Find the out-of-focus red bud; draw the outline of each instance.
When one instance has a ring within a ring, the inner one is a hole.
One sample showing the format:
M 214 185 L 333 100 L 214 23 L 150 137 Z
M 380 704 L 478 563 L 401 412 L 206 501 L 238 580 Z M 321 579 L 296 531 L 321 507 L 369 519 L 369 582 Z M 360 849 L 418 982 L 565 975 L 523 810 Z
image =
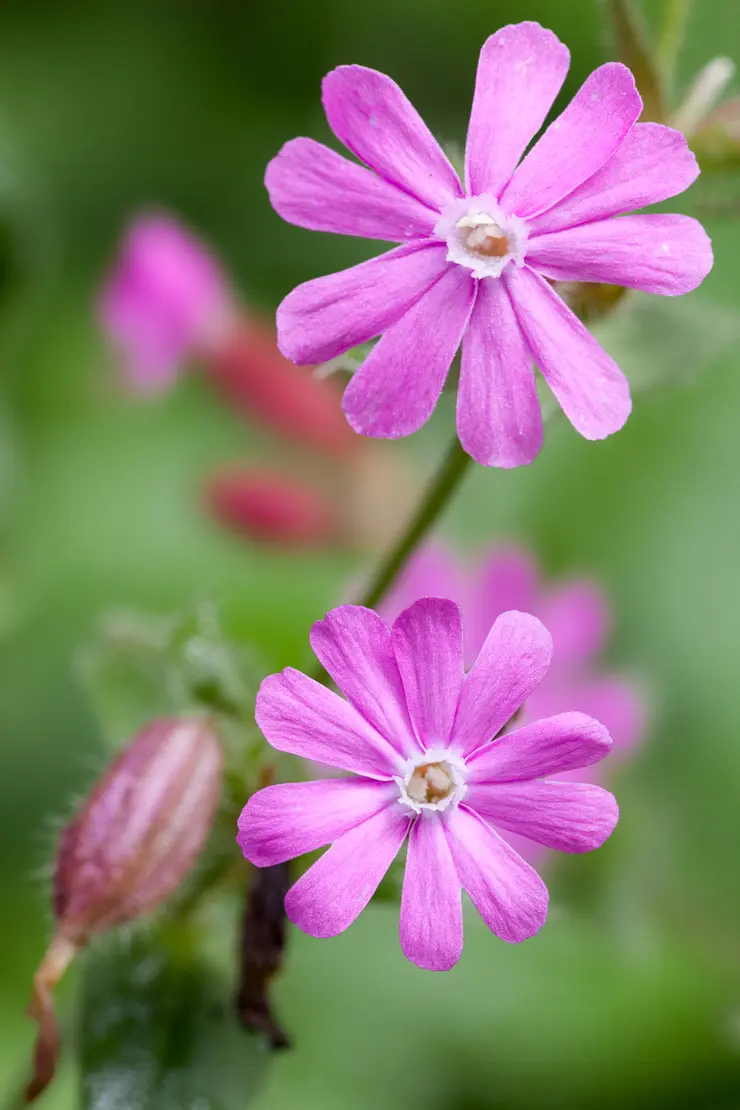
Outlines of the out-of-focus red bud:
M 287 439 L 333 457 L 347 458 L 359 449 L 360 438 L 350 428 L 341 410 L 339 390 L 331 379 L 318 379 L 310 367 L 296 366 L 279 353 L 274 334 L 266 325 L 254 320 L 242 320 L 209 355 L 207 365 L 210 380 L 230 404 L 259 423 L 265 424 Z
M 221 471 L 210 477 L 205 486 L 205 497 L 207 508 L 213 517 L 232 531 L 255 540 L 291 547 L 315 546 L 334 541 L 337 537 L 337 511 L 329 500 L 316 489 L 271 471 L 244 467 Z
M 58 1056 L 59 1038 L 50 994 L 75 954 L 95 934 L 134 919 L 156 907 L 176 889 L 195 864 L 210 832 L 220 791 L 223 759 L 219 741 L 210 726 L 203 719 L 161 719 L 144 728 L 111 764 L 60 838 L 54 876 L 55 935 L 35 978 L 30 1014 L 39 1024 L 34 1073 L 25 1096 L 30 1103 L 51 1081 Z

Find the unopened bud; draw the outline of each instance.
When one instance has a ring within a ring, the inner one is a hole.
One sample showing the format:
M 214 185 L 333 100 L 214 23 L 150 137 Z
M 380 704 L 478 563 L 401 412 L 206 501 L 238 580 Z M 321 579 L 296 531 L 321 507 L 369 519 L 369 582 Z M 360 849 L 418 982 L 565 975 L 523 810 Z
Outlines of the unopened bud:
M 52 1006 L 51 992 L 75 954 L 91 936 L 134 919 L 155 908 L 173 892 L 193 867 L 209 835 L 219 795 L 222 769 L 222 749 L 212 729 L 202 719 L 161 719 L 146 727 L 115 759 L 61 836 L 54 874 L 55 935 L 36 975 L 30 1014 L 39 1024 L 34 1074 L 25 1094 L 29 1102 L 51 1081 L 58 1053 L 59 1039 Z
M 274 472 L 244 467 L 221 471 L 210 478 L 205 487 L 205 499 L 208 510 L 219 522 L 234 532 L 254 540 L 289 547 L 307 547 L 330 543 L 337 538 L 337 511 L 328 499 L 316 489 Z
M 340 393 L 334 382 L 320 378 L 308 367 L 296 366 L 279 352 L 274 333 L 265 325 L 252 319 L 241 321 L 207 360 L 208 376 L 224 398 L 235 408 L 257 422 L 268 426 L 288 440 L 329 456 L 345 458 L 359 450 L 360 439 L 350 428 L 342 412 Z
M 682 104 L 676 109 L 670 122 L 676 128 L 681 131 L 691 140 L 699 130 L 708 125 L 710 114 L 719 101 L 725 90 L 734 76 L 736 68 L 733 61 L 726 57 L 717 57 L 708 63 L 696 76 Z

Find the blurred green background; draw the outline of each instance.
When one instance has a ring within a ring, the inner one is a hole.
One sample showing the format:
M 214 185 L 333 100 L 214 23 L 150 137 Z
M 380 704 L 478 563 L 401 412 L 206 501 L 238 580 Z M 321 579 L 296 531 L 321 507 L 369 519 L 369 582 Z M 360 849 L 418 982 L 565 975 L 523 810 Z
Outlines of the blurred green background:
M 340 556 L 274 555 L 219 533 L 198 510 L 198 483 L 212 465 L 260 451 L 264 438 L 226 412 L 197 378 L 184 379 L 173 394 L 148 405 L 127 400 L 116 390 L 93 312 L 95 290 L 124 223 L 139 206 L 157 203 L 178 213 L 211 240 L 247 301 L 270 311 L 295 283 L 361 259 L 373 245 L 294 230 L 272 214 L 261 182 L 265 163 L 293 134 L 327 137 L 319 100 L 320 77 L 335 64 L 358 61 L 393 74 L 441 138 L 463 141 L 479 47 L 486 36 L 508 20 L 535 19 L 553 28 L 572 48 L 568 96 L 609 49 L 595 0 L 422 0 L 229 2 L 225 0 L 4 0 L 0 10 L 0 831 L 0 1092 L 23 1070 L 33 1031 L 23 1015 L 31 976 L 48 934 L 47 888 L 40 874 L 50 861 L 54 829 L 102 761 L 98 724 L 74 673 L 74 659 L 105 607 L 123 605 L 164 612 L 207 594 L 221 599 L 230 632 L 257 643 L 275 666 L 306 659 L 308 624 L 339 598 L 358 565 Z M 464 960 L 451 974 L 431 975 L 406 964 L 397 942 L 397 909 L 372 906 L 345 936 L 326 942 L 295 934 L 277 999 L 297 1048 L 277 1059 L 257 1110 L 439 1107 L 458 1110 L 612 1107 L 740 1107 L 740 435 L 740 218 L 708 216 L 718 263 L 703 288 L 666 316 L 656 308 L 649 348 L 625 353 L 625 370 L 644 360 L 678 387 L 640 396 L 625 431 L 601 444 L 586 444 L 560 418 L 550 423 L 545 450 L 533 466 L 515 473 L 475 470 L 445 523 L 445 533 L 463 549 L 509 537 L 532 545 L 550 575 L 587 570 L 607 585 L 619 617 L 613 659 L 645 674 L 653 692 L 650 741 L 615 783 L 624 816 L 615 836 L 599 854 L 550 866 L 554 911 L 539 939 L 507 948 L 470 916 Z M 679 68 L 680 85 L 715 54 L 740 57 L 740 5 L 734 0 L 696 2 Z M 453 424 L 449 397 L 426 430 L 403 448 L 420 471 L 431 467 Z M 67 1110 L 60 1086 L 41 1105 Z M 628 340 L 609 324 L 615 351 Z

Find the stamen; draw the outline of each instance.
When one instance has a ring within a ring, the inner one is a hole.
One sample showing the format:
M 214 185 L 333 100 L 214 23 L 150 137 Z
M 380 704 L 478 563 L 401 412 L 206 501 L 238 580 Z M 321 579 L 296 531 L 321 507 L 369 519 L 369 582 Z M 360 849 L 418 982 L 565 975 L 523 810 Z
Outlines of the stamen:
M 502 258 L 510 253 L 510 246 L 507 234 L 488 213 L 470 213 L 458 220 L 457 227 L 462 233 L 461 240 L 467 249 L 486 257 L 497 258 Z
M 409 796 L 412 800 L 421 804 L 428 804 L 438 802 L 447 797 L 454 788 L 455 784 L 452 770 L 446 762 L 441 762 L 420 765 L 416 767 L 408 783 L 407 790 Z

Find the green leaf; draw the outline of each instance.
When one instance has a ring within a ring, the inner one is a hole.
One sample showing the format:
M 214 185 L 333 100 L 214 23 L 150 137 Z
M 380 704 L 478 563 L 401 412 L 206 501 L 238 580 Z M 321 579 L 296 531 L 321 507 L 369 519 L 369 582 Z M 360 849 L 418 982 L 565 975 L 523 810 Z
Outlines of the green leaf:
M 235 989 L 227 967 L 216 960 L 199 935 L 182 925 L 137 932 L 132 938 L 120 934 L 97 941 L 87 953 L 84 969 L 80 1045 L 81 1069 L 81 1110 L 245 1110 L 260 1089 L 270 1056 L 264 1039 L 244 1031 L 238 1023 L 234 1005 Z M 230 951 L 229 941 L 221 945 L 223 951 Z
M 644 105 L 641 120 L 663 122 L 666 112 L 661 76 L 652 50 L 648 45 L 644 26 L 632 0 L 604 0 L 613 35 L 618 59 L 631 69 Z

